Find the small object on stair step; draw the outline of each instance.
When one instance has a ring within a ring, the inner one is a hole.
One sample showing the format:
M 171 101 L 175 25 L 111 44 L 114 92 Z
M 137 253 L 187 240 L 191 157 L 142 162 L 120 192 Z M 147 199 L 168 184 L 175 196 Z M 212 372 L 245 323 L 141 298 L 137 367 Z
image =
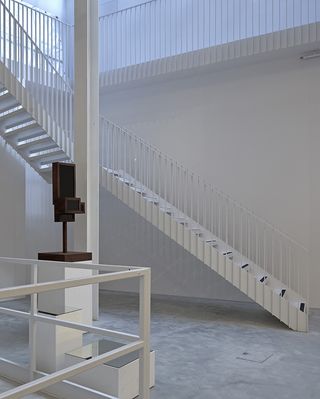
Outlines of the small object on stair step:
M 233 259 L 233 255 L 232 251 L 227 251 L 223 253 L 223 255 L 228 257 L 229 259 Z
M 149 202 L 154 203 L 152 204 L 158 205 L 159 203 L 158 199 L 154 197 L 145 197 L 145 199 Z
M 241 269 L 244 269 L 248 267 L 249 265 L 247 262 L 245 265 L 244 263 L 241 267 Z
M 301 302 L 299 308 L 301 312 L 305 312 L 305 303 Z
M 266 282 L 266 281 L 268 277 L 268 276 L 265 275 L 261 277 L 260 276 L 259 281 L 262 283 Z
M 162 207 L 159 209 L 168 215 L 171 216 L 172 214 L 172 210 L 169 208 L 164 208 Z
M 129 186 L 133 186 L 133 185 L 132 181 L 129 180 L 123 177 L 119 177 L 119 181 L 123 182 L 124 183 Z
M 213 246 L 216 246 L 217 245 L 217 241 L 213 239 L 208 239 L 210 240 L 206 240 L 206 244 Z
M 146 197 L 147 193 L 141 189 L 139 188 L 132 188 L 135 192 L 143 196 L 144 197 Z
M 191 229 L 192 233 L 194 233 L 196 236 L 201 237 L 203 235 L 202 231 L 198 228 L 193 228 Z
M 176 221 L 180 224 L 186 226 L 188 225 L 187 221 L 185 220 L 187 219 L 181 218 L 177 218 Z
M 281 289 L 280 293 L 280 297 L 284 297 L 285 293 L 286 293 L 286 289 Z

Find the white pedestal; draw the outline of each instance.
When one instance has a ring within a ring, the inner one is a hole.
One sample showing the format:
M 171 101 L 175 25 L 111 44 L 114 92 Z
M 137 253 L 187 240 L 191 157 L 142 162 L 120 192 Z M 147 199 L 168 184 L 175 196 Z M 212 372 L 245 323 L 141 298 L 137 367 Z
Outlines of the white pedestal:
M 50 313 L 52 309 L 52 305 L 62 308 L 68 307 L 72 307 L 83 310 L 82 315 L 83 319 L 78 321 L 88 324 L 92 324 L 92 285 L 84 286 L 49 292 L 38 295 L 38 307 L 39 311 Z M 69 268 L 67 267 L 63 268 L 59 268 L 47 266 L 43 266 L 39 268 L 38 277 L 38 282 L 45 282 L 69 279 L 92 276 L 93 270 Z M 88 264 L 92 262 L 84 262 Z
M 137 397 L 139 393 L 139 355 L 137 351 L 133 353 L 125 356 L 97 367 L 72 378 L 71 380 L 76 383 L 115 397 L 122 399 L 131 399 Z M 73 351 L 66 353 L 65 360 L 66 367 L 76 364 L 82 361 L 90 359 L 93 357 L 123 346 L 122 344 L 107 340 L 101 340 L 99 341 L 82 347 Z M 150 388 L 155 385 L 155 352 L 151 350 L 150 357 Z
M 79 330 L 58 326 L 43 322 L 37 322 L 36 335 L 36 366 L 37 370 L 49 373 L 54 372 L 65 367 L 65 353 L 82 345 L 82 340 L 83 332 Z M 83 312 L 81 309 L 71 308 L 64 308 L 57 309 L 57 308 L 45 314 L 44 315 L 71 322 L 81 322 L 83 318 Z
M 74 349 L 82 346 L 82 338 L 84 331 L 77 330 L 40 322 L 37 325 L 36 355 L 37 359 L 37 370 L 50 373 L 65 367 L 65 353 Z M 43 293 L 38 295 L 38 311 L 56 318 L 62 320 L 87 324 L 92 324 L 92 286 L 89 285 Z M 45 282 L 71 279 L 92 276 L 94 271 L 86 269 L 65 267 L 56 267 L 48 265 L 38 269 L 38 282 Z M 82 263 L 92 263 L 90 262 L 79 262 L 79 266 Z

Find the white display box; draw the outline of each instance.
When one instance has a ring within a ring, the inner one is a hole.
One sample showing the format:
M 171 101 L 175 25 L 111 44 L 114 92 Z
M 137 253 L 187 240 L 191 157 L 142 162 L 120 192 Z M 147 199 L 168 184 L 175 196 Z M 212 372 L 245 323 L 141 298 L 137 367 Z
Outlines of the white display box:
M 93 369 L 80 374 L 72 378 L 71 381 L 76 383 L 115 397 L 122 399 L 131 399 L 139 396 L 139 354 L 137 351 L 96 367 Z M 80 362 L 110 351 L 125 345 L 109 340 L 103 339 L 70 352 L 66 353 L 65 360 L 66 367 L 76 364 Z M 155 385 L 155 351 L 150 351 L 150 389 Z
M 63 368 L 65 364 L 65 353 L 74 349 L 82 345 L 83 332 L 79 330 L 69 328 L 43 322 L 37 322 L 36 327 L 36 366 L 37 370 L 42 372 L 51 373 Z M 49 316 L 59 320 L 74 322 L 82 322 L 83 316 L 83 310 L 69 307 L 54 306 L 49 312 L 39 312 L 39 315 Z
M 53 304 L 59 307 L 72 307 L 84 310 L 82 313 L 83 319 L 78 321 L 87 324 L 92 324 L 92 286 L 90 285 L 84 286 L 76 287 L 63 290 L 59 290 L 38 294 L 38 307 L 39 311 L 50 313 Z M 93 274 L 92 270 L 77 268 L 59 267 L 53 267 L 50 265 L 39 268 L 38 275 L 38 282 L 45 282 L 89 277 Z

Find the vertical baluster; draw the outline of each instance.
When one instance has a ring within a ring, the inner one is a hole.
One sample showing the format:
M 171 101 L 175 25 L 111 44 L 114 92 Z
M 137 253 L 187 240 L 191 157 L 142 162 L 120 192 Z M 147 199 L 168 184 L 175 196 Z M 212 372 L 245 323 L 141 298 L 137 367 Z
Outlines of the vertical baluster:
M 157 175 L 158 185 L 159 208 L 160 210 L 160 197 L 162 197 L 163 196 L 161 180 L 162 172 L 161 174 L 161 169 L 162 161 L 161 154 L 160 151 L 157 155 L 158 160 L 157 163 L 157 167 L 158 171 Z
M 280 236 L 279 239 L 279 246 L 280 254 L 279 252 L 280 256 L 280 262 L 279 277 L 280 281 L 283 281 L 283 273 L 284 275 L 283 270 L 283 244 Z
M 228 198 L 224 198 L 224 210 L 225 214 L 224 217 L 225 229 L 224 227 L 225 233 L 225 238 L 226 252 L 228 252 L 230 248 L 229 247 L 229 200 Z
M 210 189 L 211 195 L 211 227 L 210 231 L 217 237 L 216 224 L 216 211 L 215 213 L 216 207 L 216 194 L 213 187 L 211 185 L 211 191 Z
M 190 207 L 190 216 L 193 221 L 194 219 L 194 201 L 193 199 L 194 195 L 193 188 L 194 190 L 193 183 L 194 177 L 193 173 L 190 173 L 189 176 L 189 189 Z
M 203 211 L 204 219 L 204 225 L 207 230 L 210 230 L 210 222 L 209 224 L 210 218 L 210 214 L 208 206 L 209 205 L 208 198 L 208 187 L 207 183 L 204 183 L 204 213 Z
M 220 195 L 218 191 L 216 194 L 216 214 L 217 232 L 217 236 L 220 240 L 222 239 L 221 232 L 221 217 L 220 200 Z
M 232 247 L 235 249 L 239 248 L 236 245 L 236 218 L 235 209 L 235 205 L 232 201 L 232 226 L 231 230 L 232 238 Z
M 243 233 L 243 213 L 242 208 L 239 207 L 238 212 L 239 210 L 240 227 L 239 244 L 241 257 L 242 258 L 241 262 L 244 263 L 243 260 L 244 254 L 245 254 L 243 238 L 244 234 Z

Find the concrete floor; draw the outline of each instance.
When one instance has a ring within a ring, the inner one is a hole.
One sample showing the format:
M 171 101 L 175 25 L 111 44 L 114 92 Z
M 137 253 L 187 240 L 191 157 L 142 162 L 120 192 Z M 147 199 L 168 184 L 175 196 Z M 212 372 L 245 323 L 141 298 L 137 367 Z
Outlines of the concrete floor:
M 269 314 L 253 303 L 245 303 L 218 301 L 199 301 L 175 298 L 154 297 L 152 301 L 152 346 L 156 351 L 156 386 L 152 391 L 151 399 L 252 399 L 269 399 L 273 397 L 284 399 L 320 399 L 320 312 L 312 312 L 309 333 L 296 333 L 288 329 Z M 95 324 L 132 333 L 137 333 L 138 297 L 130 294 L 121 295 L 104 291 L 101 295 L 101 319 Z M 27 359 L 27 323 L 4 316 L 1 316 L 0 345 L 1 356 L 25 363 Z M 15 307 L 25 307 L 25 304 L 16 302 Z M 0 381 L 0 391 L 7 389 Z M 86 340 L 91 340 L 92 336 L 87 335 Z

